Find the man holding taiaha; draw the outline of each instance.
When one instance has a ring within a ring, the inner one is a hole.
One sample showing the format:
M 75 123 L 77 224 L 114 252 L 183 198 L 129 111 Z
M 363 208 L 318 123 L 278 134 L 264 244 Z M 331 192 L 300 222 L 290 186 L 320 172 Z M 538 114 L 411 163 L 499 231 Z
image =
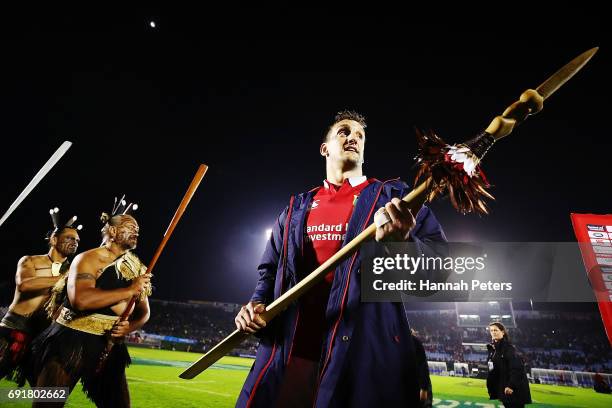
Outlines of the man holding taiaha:
M 76 216 L 72 217 L 64 224 L 59 223 L 59 210 L 56 206 L 50 212 L 53 223 L 53 229 L 48 232 L 46 238 L 49 248 L 46 254 L 24 256 L 19 260 L 15 277 L 16 286 L 13 301 L 9 307 L 7 312 L 0 322 L 0 379 L 4 378 L 13 379 L 22 387 L 25 382 L 25 375 L 22 365 L 29 350 L 30 342 L 48 326 L 51 322 L 45 309 L 53 313 L 53 306 L 48 303 L 51 294 L 54 293 L 53 299 L 57 299 L 70 264 L 69 258 L 76 253 L 78 246 L 80 225 L 75 227 Z
M 295 286 L 310 272 L 325 262 L 343 246 L 374 222 L 377 226 L 376 240 L 412 241 L 426 254 L 435 254 L 434 243 L 445 242 L 446 238 L 432 211 L 425 206 L 413 215 L 406 202 L 398 199 L 411 190 L 407 184 L 397 179 L 383 182 L 363 175 L 363 168 L 366 137 L 364 116 L 352 111 L 339 112 L 324 133 L 320 154 L 325 160 L 326 177 L 321 186 L 291 198 L 289 205 L 277 219 L 259 268 L 259 280 L 250 301 L 244 306 L 235 318 L 236 327 L 245 332 L 259 334 L 260 344 L 254 366 L 246 380 L 236 405 L 240 407 L 263 407 L 392 406 L 417 406 L 419 399 L 415 350 L 403 304 L 390 302 L 362 303 L 360 284 L 361 257 L 357 255 L 343 262 L 267 327 L 261 316 L 267 306 L 283 293 Z
M 334 321 L 328 333 L 324 333 L 320 372 L 312 406 L 417 406 L 403 396 L 407 382 L 398 381 L 397 362 L 405 361 L 395 352 L 395 360 L 390 359 L 385 347 L 353 347 L 358 336 L 371 333 L 370 345 L 384 344 L 380 340 L 398 327 L 393 324 L 381 325 L 387 314 L 365 315 L 384 302 L 359 304 L 359 284 L 350 284 L 351 268 L 358 270 L 359 249 L 368 240 L 386 235 L 379 230 L 391 216 L 393 201 L 385 206 L 388 213 L 356 235 L 350 232 L 350 224 L 342 248 L 310 274 L 296 283 L 297 262 L 304 253 L 297 245 L 301 244 L 304 222 L 295 225 L 295 219 L 302 220 L 305 212 L 320 205 L 311 199 L 316 190 L 291 199 L 288 207 L 278 219 L 259 269 L 260 275 L 254 295 L 235 318 L 237 329 L 180 374 L 180 378 L 193 379 L 245 339 L 247 333 L 258 333 L 260 340 L 258 355 L 237 402 L 237 406 L 268 406 L 289 405 L 279 395 L 288 382 L 285 378 L 291 370 L 291 361 L 298 324 L 296 302 L 315 290 L 315 285 L 325 279 L 329 271 L 335 269 L 325 317 Z M 480 167 L 480 162 L 494 143 L 510 134 L 515 127 L 542 109 L 543 102 L 578 72 L 597 51 L 597 46 L 576 57 L 535 89 L 528 89 L 500 115 L 496 116 L 486 129 L 474 138 L 463 143 L 450 145 L 433 132 L 417 133 L 419 145 L 417 160 L 419 166 L 414 189 L 401 198 L 413 209 L 446 193 L 453 205 L 460 213 L 488 213 L 485 199 L 493 199 L 488 190 L 489 184 Z M 417 214 L 415 225 L 410 228 L 410 235 L 415 235 L 420 220 Z M 358 331 L 356 326 L 368 322 L 370 330 Z M 357 206 L 364 201 L 365 190 L 360 194 Z M 340 299 L 333 293 L 342 290 Z M 330 151 L 322 146 L 321 154 Z M 336 123 L 329 129 L 333 133 Z
M 71 392 L 80 378 L 86 395 L 99 407 L 129 407 L 130 402 L 125 370 L 130 361 L 127 348 L 121 340 L 129 333 L 142 327 L 148 319 L 150 311 L 147 296 L 151 293 L 150 274 L 146 273 L 146 268 L 131 251 L 136 247 L 140 228 L 135 218 L 127 213 L 133 206 L 121 199 L 110 214 L 103 213 L 101 219 L 104 225 L 102 229 L 103 242 L 101 247 L 89 250 L 76 257 L 69 271 L 67 287 L 68 296 L 55 322 L 37 338 L 33 345 L 32 375 L 36 378 L 36 387 L 68 387 Z M 138 296 L 139 300 L 135 305 L 128 320 L 119 320 L 132 296 Z M 100 361 L 107 350 L 109 336 L 116 341 L 104 361 Z

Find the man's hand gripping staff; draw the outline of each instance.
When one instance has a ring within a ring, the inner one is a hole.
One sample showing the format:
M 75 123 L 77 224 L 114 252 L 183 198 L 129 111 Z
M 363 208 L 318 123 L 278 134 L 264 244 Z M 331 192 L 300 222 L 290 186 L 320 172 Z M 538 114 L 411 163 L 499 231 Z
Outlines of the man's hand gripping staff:
M 138 277 L 134 278 L 130 286 L 132 293 L 132 298 L 138 299 L 143 291 L 145 294 L 150 285 L 152 274 L 148 272 Z M 111 337 L 117 339 L 122 338 L 129 334 L 132 330 L 130 328 L 130 323 L 127 319 L 120 319 L 114 326 L 111 332 Z M 127 306 L 125 310 L 129 310 Z

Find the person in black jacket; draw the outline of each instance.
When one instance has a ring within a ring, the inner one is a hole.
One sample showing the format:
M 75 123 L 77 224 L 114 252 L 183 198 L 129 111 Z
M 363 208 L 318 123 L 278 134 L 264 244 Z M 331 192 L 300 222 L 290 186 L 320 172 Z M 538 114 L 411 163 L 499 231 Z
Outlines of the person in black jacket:
M 490 399 L 498 399 L 503 403 L 504 407 L 521 407 L 532 402 L 530 392 L 528 381 L 526 375 L 524 365 L 515 348 L 510 342 L 506 329 L 502 323 L 494 322 L 489 325 L 489 329 L 492 339 L 492 343 L 487 345 L 489 352 L 488 358 L 489 366 L 489 371 L 487 379 L 487 387 Z

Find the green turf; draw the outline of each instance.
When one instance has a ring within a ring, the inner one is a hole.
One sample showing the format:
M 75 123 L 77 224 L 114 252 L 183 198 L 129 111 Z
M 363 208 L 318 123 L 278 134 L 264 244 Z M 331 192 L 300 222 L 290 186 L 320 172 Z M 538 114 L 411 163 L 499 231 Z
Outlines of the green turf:
M 133 407 L 157 408 L 162 407 L 233 407 L 238 394 L 253 360 L 235 357 L 225 357 L 212 367 L 193 380 L 181 380 L 177 375 L 190 363 L 197 359 L 199 355 L 190 353 L 131 348 L 130 353 L 134 363 L 128 368 L 127 373 Z M 435 407 L 495 407 L 502 406 L 495 401 L 489 401 L 486 395 L 486 387 L 483 380 L 432 376 Z M 574 407 L 605 408 L 612 407 L 612 396 L 595 393 L 592 389 L 530 384 L 534 407 Z M 84 396 L 79 385 L 69 398 L 67 407 L 90 407 L 94 405 Z M 8 403 L 0 397 L 0 407 L 29 407 L 30 402 Z M 0 391 L 5 395 L 12 383 L 0 381 Z
M 434 407 L 495 407 L 503 405 L 497 401 L 490 401 L 487 396 L 485 380 L 449 377 L 432 376 L 433 393 L 435 398 Z M 612 396 L 595 393 L 593 389 L 535 384 L 530 384 L 532 399 L 534 403 L 531 407 L 569 407 L 608 408 L 612 407 Z

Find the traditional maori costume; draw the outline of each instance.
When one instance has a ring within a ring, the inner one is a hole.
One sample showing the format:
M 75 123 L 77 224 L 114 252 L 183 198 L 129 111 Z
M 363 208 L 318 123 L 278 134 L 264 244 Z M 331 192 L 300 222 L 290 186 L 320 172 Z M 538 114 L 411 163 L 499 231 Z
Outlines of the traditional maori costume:
M 31 364 L 32 376 L 38 380 L 37 386 L 66 386 L 72 389 L 80 379 L 86 394 L 98 407 L 120 407 L 129 406 L 129 394 L 124 370 L 131 362 L 125 343 L 118 343 L 113 346 L 103 365 L 100 360 L 106 349 L 110 338 L 110 331 L 119 318 L 109 307 L 80 313 L 72 308 L 70 301 L 66 298 L 58 317 L 32 344 L 34 358 Z M 127 252 L 106 267 L 96 281 L 96 289 L 109 290 L 128 287 L 134 278 L 145 273 L 147 269 L 133 253 Z M 140 296 L 150 295 L 150 287 L 146 292 Z
M 56 302 L 64 298 L 66 294 L 65 287 L 65 276 L 51 289 L 52 295 L 44 306 L 28 315 L 22 315 L 9 310 L 0 322 L 0 379 L 4 378 L 15 381 L 20 386 L 24 386 L 26 379 L 25 370 L 23 366 L 30 357 L 30 343 L 35 338 L 51 324 L 53 315 L 57 310 Z M 60 264 L 59 273 L 66 275 L 70 262 L 68 260 Z
M 26 380 L 22 363 L 27 361 L 30 351 L 29 347 L 32 340 L 46 328 L 50 323 L 44 310 L 40 309 L 29 315 L 25 316 L 11 311 L 8 311 L 1 321 L 0 326 L 0 379 L 4 378 L 15 381 L 19 386 L 23 386 Z
M 19 386 L 23 386 L 26 380 L 25 365 L 30 357 L 30 342 L 48 327 L 54 318 L 59 306 L 66 295 L 65 284 L 70 262 L 67 258 L 64 262 L 53 262 L 49 256 L 51 263 L 51 276 L 63 276 L 50 291 L 51 295 L 42 307 L 27 315 L 22 315 L 9 310 L 2 319 L 0 323 L 0 379 L 4 378 L 15 381 Z M 78 217 L 72 217 L 64 224 L 59 223 L 59 209 L 56 207 L 50 210 L 53 227 L 47 234 L 46 239 L 50 239 L 52 235 L 66 228 L 82 229 L 82 225 L 72 226 Z

